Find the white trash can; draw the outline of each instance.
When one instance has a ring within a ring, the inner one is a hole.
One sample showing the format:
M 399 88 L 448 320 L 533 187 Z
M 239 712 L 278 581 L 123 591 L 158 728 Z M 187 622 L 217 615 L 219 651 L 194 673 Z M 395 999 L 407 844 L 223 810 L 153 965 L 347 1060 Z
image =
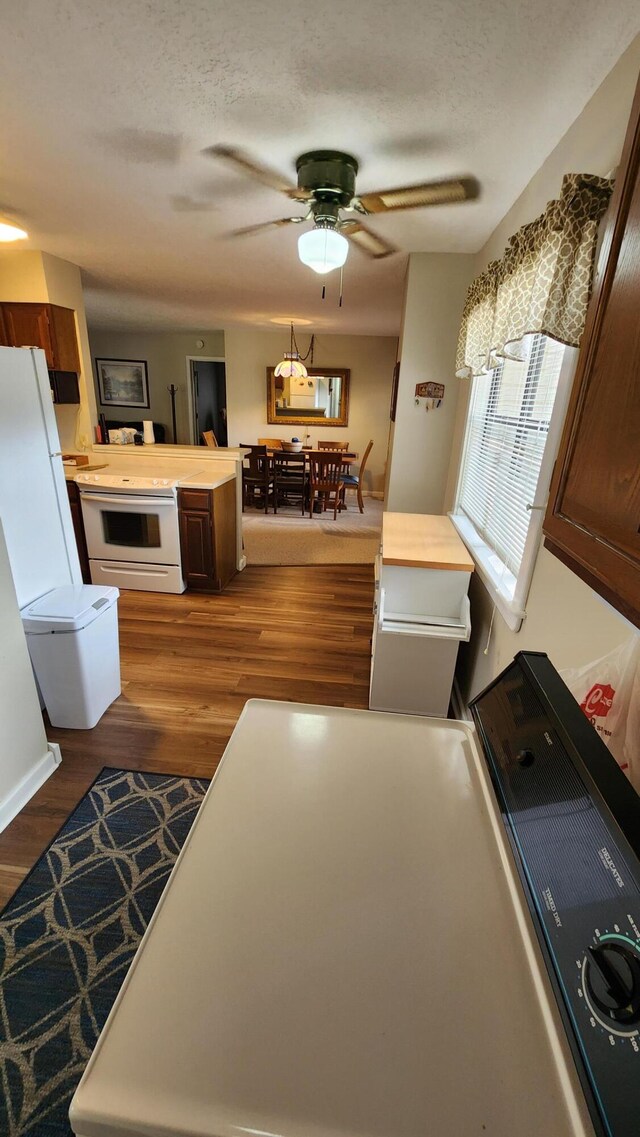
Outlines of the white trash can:
M 88 729 L 94 727 L 109 706 L 121 694 L 117 611 L 118 589 L 110 586 L 81 585 L 56 588 L 24 608 L 21 613 L 32 664 L 52 726 L 65 728 Z

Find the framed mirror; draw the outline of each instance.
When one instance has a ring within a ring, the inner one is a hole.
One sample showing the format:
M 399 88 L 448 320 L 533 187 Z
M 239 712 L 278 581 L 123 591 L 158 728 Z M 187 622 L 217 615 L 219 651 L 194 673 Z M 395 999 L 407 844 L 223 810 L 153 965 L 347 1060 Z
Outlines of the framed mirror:
M 268 424 L 346 426 L 348 422 L 350 370 L 342 368 L 308 368 L 308 376 L 304 378 L 275 376 L 273 366 L 267 369 L 267 420 Z

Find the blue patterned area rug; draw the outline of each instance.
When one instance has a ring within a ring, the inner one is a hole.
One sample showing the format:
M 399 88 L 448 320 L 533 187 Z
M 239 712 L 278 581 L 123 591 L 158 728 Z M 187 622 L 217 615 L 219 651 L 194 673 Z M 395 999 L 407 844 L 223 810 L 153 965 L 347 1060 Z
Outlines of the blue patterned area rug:
M 105 768 L 0 915 L 0 1133 L 5 1137 L 67 1137 L 71 1133 L 67 1115 L 69 1103 L 209 784 L 203 780 Z

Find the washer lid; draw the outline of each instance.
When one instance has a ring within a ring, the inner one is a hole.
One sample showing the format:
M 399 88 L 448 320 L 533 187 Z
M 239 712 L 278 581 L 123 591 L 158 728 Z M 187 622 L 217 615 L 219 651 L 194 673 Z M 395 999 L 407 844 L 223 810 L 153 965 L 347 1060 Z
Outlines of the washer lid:
M 52 632 L 66 632 L 77 631 L 91 623 L 106 609 L 115 603 L 119 595 L 117 587 L 84 584 L 76 586 L 64 586 L 52 590 L 22 610 L 23 625 L 27 633 L 44 634 Z
M 464 723 L 347 709 L 252 701 L 247 703 L 74 1098 L 70 1111 L 72 1130 L 83 1137 L 369 1137 L 541 1137 L 585 1137 L 576 1074 L 572 1077 L 551 1008 L 510 865 L 473 733 Z

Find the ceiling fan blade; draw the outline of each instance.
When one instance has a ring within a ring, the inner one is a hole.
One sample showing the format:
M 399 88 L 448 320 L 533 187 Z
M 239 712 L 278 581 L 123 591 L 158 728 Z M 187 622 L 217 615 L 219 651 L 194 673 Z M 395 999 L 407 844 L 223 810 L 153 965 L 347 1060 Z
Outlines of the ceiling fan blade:
M 358 195 L 357 203 L 362 206 L 365 212 L 372 214 L 395 210 L 401 210 L 443 204 L 451 204 L 478 198 L 479 186 L 475 178 L 463 177 L 429 182 L 411 186 L 406 186 L 362 195 Z
M 188 195 L 172 195 L 170 198 L 171 207 L 176 211 L 185 213 L 194 212 L 206 212 L 215 211 L 216 208 L 213 202 L 194 198 Z
M 248 236 L 260 233 L 270 229 L 277 228 L 291 224 L 299 224 L 307 219 L 302 216 L 291 217 L 283 218 L 246 227 L 233 231 L 230 235 L 235 237 L 238 236 Z
M 275 190 L 283 193 L 293 199 L 305 201 L 309 199 L 310 195 L 307 191 L 300 189 L 277 171 L 263 165 L 240 150 L 233 147 L 222 145 L 216 145 L 205 148 L 202 152 L 205 156 L 224 160 L 232 164 L 236 169 Z
M 356 221 L 346 221 L 340 226 L 340 230 L 364 252 L 372 258 L 381 259 L 398 251 L 396 247 L 363 224 Z

